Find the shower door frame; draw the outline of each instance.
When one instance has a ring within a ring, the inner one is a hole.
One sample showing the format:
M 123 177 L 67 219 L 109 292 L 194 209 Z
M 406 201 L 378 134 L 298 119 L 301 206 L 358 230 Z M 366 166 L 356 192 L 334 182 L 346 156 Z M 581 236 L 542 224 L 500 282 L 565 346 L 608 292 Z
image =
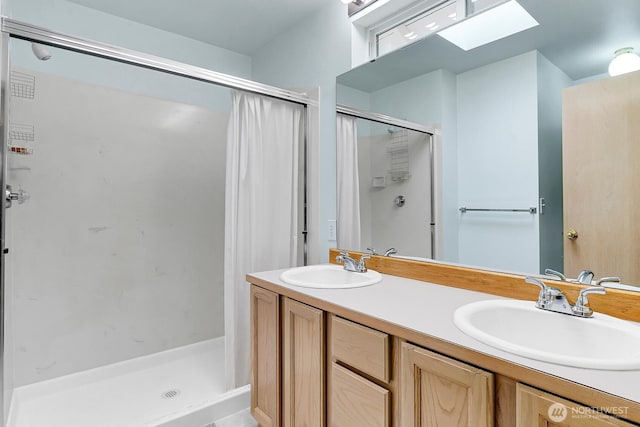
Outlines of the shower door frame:
M 55 31 L 42 27 L 9 18 L 2 17 L 0 25 L 2 34 L 1 80 L 0 148 L 0 189 L 5 192 L 7 181 L 6 167 L 7 163 L 8 128 L 8 96 L 10 64 L 10 39 L 14 38 L 37 43 L 141 67 L 195 80 L 266 96 L 298 104 L 303 106 L 303 136 L 302 142 L 303 159 L 302 164 L 303 184 L 302 218 L 300 222 L 302 226 L 301 234 L 303 242 L 303 264 L 307 265 L 308 239 L 308 219 L 309 185 L 309 136 L 310 122 L 309 106 L 318 106 L 318 101 L 304 94 L 260 83 L 153 55 Z M 9 252 L 5 245 L 5 230 L 6 208 L 4 194 L 0 210 L 0 287 L 0 427 L 5 425 L 4 401 L 5 397 L 4 383 L 5 377 L 4 367 L 5 361 L 5 269 L 4 256 Z
M 436 155 L 435 148 L 435 136 L 438 132 L 435 128 L 407 121 L 379 113 L 362 110 L 338 104 L 336 107 L 336 113 L 356 118 L 398 127 L 430 135 L 428 145 L 430 161 L 430 206 L 429 204 L 430 216 L 429 231 L 431 238 L 430 244 L 431 250 L 431 259 L 436 260 L 436 255 L 439 249 L 437 244 L 438 230 L 436 219 L 437 214 L 436 209 L 436 186 L 435 159 Z

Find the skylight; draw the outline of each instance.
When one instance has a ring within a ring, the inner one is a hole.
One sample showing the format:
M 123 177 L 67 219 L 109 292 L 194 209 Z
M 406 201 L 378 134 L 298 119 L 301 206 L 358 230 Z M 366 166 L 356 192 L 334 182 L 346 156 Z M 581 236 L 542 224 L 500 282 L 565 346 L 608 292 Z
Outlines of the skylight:
M 533 27 L 539 25 L 537 21 L 515 0 L 511 0 L 481 13 L 474 15 L 455 25 L 438 32 L 438 35 L 442 37 L 466 51 L 492 42 Z

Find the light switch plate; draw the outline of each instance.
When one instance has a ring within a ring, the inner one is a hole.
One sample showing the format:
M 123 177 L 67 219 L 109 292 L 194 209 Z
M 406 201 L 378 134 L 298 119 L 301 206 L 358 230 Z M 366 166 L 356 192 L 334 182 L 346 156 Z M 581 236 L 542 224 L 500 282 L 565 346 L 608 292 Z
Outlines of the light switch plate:
M 331 241 L 335 241 L 337 240 L 336 221 L 337 220 L 329 220 L 328 223 L 328 240 Z

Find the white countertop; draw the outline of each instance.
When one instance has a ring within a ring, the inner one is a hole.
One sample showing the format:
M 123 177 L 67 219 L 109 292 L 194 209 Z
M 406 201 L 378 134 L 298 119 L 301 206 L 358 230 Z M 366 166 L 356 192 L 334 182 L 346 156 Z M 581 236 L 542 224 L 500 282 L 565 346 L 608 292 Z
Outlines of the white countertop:
M 578 368 L 548 363 L 515 355 L 489 346 L 470 337 L 459 330 L 453 322 L 453 314 L 458 307 L 476 301 L 506 298 L 487 294 L 384 274 L 381 282 L 370 286 L 345 289 L 321 289 L 300 287 L 286 284 L 278 278 L 284 270 L 269 271 L 249 274 L 254 277 L 320 300 L 409 329 L 482 353 L 517 364 L 553 375 L 633 401 L 640 402 L 640 370 L 626 371 L 599 370 Z M 606 345 L 606 343 L 594 343 L 591 345 Z M 589 342 L 584 344 L 588 351 Z

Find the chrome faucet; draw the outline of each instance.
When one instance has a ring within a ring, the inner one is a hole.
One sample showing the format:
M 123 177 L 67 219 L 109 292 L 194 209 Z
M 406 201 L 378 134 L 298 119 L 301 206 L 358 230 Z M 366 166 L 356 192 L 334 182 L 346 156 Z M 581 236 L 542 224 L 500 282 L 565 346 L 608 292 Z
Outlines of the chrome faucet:
M 387 256 L 387 257 L 394 254 L 397 254 L 397 252 L 396 248 L 393 247 L 388 249 L 384 252 L 383 256 Z M 367 248 L 371 255 L 379 255 L 375 249 L 376 248 L 368 247 Z
M 384 254 L 384 256 L 389 256 L 393 254 L 397 254 L 397 252 L 396 248 L 392 247 L 392 248 L 387 249 Z
M 557 277 L 560 280 L 566 282 L 580 284 L 592 284 L 594 280 L 594 273 L 589 270 L 582 270 L 576 279 L 568 278 L 560 272 L 550 269 L 545 269 L 545 274 Z M 612 282 L 620 282 L 620 277 L 602 277 L 602 278 L 595 280 L 595 284 L 599 286 L 603 283 Z
M 587 295 L 592 293 L 605 294 L 607 289 L 603 287 L 593 287 L 585 288 L 581 290 L 577 299 L 575 305 L 571 305 L 562 291 L 554 287 L 550 287 L 540 280 L 532 277 L 526 277 L 525 282 L 541 287 L 535 307 L 545 310 L 582 317 L 591 317 L 594 311 L 588 305 Z
M 582 270 L 579 274 L 576 280 L 581 284 L 591 284 L 593 280 L 594 276 L 593 272 L 589 270 Z
M 340 251 L 340 254 L 336 258 L 337 263 L 343 263 L 344 267 L 344 270 L 361 273 L 368 272 L 365 264 L 366 259 L 370 259 L 371 255 L 366 254 L 362 255 L 358 264 L 354 259 L 349 256 L 348 252 L 344 251 Z

